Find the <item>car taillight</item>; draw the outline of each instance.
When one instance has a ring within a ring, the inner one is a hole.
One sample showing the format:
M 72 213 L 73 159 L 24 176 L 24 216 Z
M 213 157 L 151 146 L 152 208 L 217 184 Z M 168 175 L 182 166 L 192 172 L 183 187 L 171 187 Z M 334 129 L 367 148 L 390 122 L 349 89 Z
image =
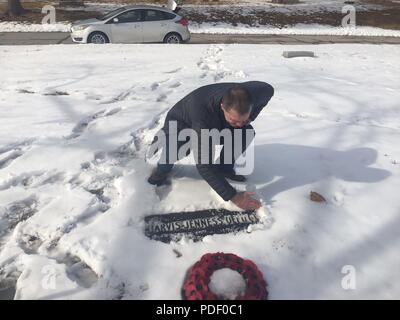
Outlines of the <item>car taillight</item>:
M 186 18 L 183 18 L 175 22 L 176 23 L 181 24 L 183 26 L 188 26 L 189 22 Z

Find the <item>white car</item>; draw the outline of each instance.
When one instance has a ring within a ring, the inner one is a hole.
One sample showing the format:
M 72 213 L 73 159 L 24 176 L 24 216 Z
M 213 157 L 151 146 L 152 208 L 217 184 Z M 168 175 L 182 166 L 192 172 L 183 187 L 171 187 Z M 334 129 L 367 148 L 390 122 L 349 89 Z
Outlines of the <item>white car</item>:
M 101 17 L 92 19 L 78 21 L 73 24 L 71 28 L 71 37 L 74 42 L 81 43 L 94 43 L 98 44 L 109 43 L 136 43 L 153 42 L 176 43 L 186 42 L 190 40 L 190 33 L 188 27 L 188 20 L 179 15 L 175 12 L 163 7 L 145 5 L 137 6 L 126 6 L 112 11 Z

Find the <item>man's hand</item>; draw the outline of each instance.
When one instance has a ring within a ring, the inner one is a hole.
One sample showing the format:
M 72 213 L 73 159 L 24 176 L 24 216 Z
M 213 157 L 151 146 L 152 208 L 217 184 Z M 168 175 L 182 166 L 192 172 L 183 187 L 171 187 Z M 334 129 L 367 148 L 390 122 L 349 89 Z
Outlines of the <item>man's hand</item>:
M 261 207 L 261 203 L 257 200 L 251 197 L 256 194 L 254 193 L 256 192 L 238 192 L 231 200 L 235 205 L 242 209 L 246 211 L 250 210 L 252 211 L 257 209 Z

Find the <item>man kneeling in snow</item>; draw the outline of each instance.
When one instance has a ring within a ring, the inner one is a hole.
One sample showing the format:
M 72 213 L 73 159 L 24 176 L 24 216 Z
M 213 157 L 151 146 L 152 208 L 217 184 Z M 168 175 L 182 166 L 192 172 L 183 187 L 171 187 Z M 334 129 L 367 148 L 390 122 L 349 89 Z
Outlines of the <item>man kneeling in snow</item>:
M 159 186 L 164 184 L 175 162 L 182 157 L 181 148 L 189 143 L 195 157 L 197 169 L 204 180 L 226 201 L 231 201 L 244 210 L 255 210 L 261 206 L 260 202 L 252 197 L 253 193 L 247 192 L 237 192 L 225 179 L 241 182 L 245 181 L 245 177 L 235 173 L 234 165 L 239 156 L 244 153 L 254 137 L 254 129 L 250 124 L 267 104 L 274 94 L 274 88 L 265 82 L 255 81 L 241 83 L 221 83 L 204 86 L 195 90 L 176 103 L 168 113 L 163 127 L 160 131 L 165 139 L 159 139 L 159 134 L 156 135 L 153 146 L 157 143 L 163 148 L 161 158 L 148 180 L 150 184 Z M 219 144 L 223 145 L 219 158 L 215 162 L 214 158 L 215 146 Z M 215 142 L 215 133 L 219 133 L 219 141 L 222 136 L 223 143 Z M 193 132 L 184 139 L 180 139 L 187 130 Z M 191 150 L 186 150 L 183 157 L 189 154 Z

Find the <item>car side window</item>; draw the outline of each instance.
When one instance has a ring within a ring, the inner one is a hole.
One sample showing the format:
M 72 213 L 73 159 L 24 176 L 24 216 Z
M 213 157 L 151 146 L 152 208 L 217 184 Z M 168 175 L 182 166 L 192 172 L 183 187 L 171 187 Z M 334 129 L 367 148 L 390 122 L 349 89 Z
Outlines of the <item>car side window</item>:
M 158 21 L 165 20 L 164 16 L 162 11 L 156 10 L 145 10 L 144 13 L 144 21 Z
M 164 20 L 171 20 L 175 18 L 176 16 L 175 14 L 167 12 L 162 12 L 164 17 Z
M 137 22 L 141 21 L 141 15 L 140 10 L 133 10 L 122 13 L 118 16 L 117 17 L 119 21 L 119 23 L 128 23 Z

